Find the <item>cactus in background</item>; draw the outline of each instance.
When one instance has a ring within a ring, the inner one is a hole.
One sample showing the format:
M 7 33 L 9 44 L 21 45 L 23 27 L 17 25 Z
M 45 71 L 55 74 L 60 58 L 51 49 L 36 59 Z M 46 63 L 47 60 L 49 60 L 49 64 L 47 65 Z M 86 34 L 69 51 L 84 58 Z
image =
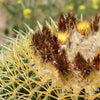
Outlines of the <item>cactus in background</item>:
M 26 25 L 28 31 L 24 32 L 17 32 L 19 33 L 16 39 L 8 38 L 7 37 L 7 41 L 10 43 L 8 44 L 2 45 L 0 60 L 0 99 L 3 100 L 99 100 L 100 98 L 100 44 L 99 46 L 100 41 L 100 37 L 99 20 L 100 16 L 96 16 L 91 22 L 87 20 L 80 20 L 77 18 L 75 16 L 71 11 L 66 17 L 61 14 L 61 15 L 57 24 L 56 24 L 50 17 L 51 23 L 50 25 L 46 20 L 46 24 L 47 25 L 43 26 L 38 22 L 38 24 L 39 28 L 35 31 L 31 29 Z

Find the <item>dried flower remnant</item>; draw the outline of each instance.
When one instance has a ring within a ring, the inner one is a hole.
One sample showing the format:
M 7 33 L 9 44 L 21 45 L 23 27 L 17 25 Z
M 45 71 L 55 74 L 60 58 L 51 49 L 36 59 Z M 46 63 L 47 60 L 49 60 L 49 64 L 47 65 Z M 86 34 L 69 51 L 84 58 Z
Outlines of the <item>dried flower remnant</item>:
M 58 30 L 64 32 L 66 31 L 66 21 L 63 15 L 64 14 L 61 14 L 58 22 Z
M 94 69 L 99 70 L 100 70 L 100 53 L 98 53 L 96 57 L 94 57 L 92 64 L 93 65 Z
M 51 33 L 49 29 L 47 29 L 49 28 L 45 26 L 45 28 L 44 26 L 41 34 L 41 32 L 37 32 L 34 36 L 33 34 L 32 43 L 33 44 L 31 45 L 36 46 L 36 48 L 40 53 L 42 57 L 43 61 L 49 62 L 47 61 L 49 61 L 57 68 L 60 73 L 64 75 L 65 73 L 69 73 L 71 71 L 67 70 L 69 69 L 68 62 L 66 55 L 66 53 L 64 49 L 61 49 L 56 36 L 55 35 L 51 35 Z
M 43 59 L 47 61 L 48 61 L 52 60 L 52 56 L 54 56 L 51 54 L 59 52 L 58 51 L 59 45 L 57 44 L 57 40 L 56 36 L 53 35 L 52 37 L 50 30 L 45 26 L 46 27 L 43 27 L 42 33 L 38 31 L 35 35 L 33 35 L 32 41 L 32 45 L 36 46 L 36 48 L 40 53 L 41 54 Z
M 93 31 L 95 32 L 98 31 L 99 25 L 98 27 L 100 16 L 98 16 L 96 15 L 94 20 L 91 26 Z
M 55 66 L 59 71 L 62 75 L 69 75 L 67 74 L 71 73 L 71 71 L 69 67 L 69 63 L 67 58 L 65 49 L 61 49 L 59 53 L 57 54 L 59 55 L 54 55 L 54 60 L 56 61 Z
M 69 12 L 67 17 L 66 18 L 67 29 L 73 29 L 76 23 L 76 18 L 73 12 Z
M 75 63 L 76 68 L 79 70 L 84 78 L 86 77 L 93 71 L 91 66 L 89 64 L 80 53 L 79 51 L 76 56 L 74 61 Z

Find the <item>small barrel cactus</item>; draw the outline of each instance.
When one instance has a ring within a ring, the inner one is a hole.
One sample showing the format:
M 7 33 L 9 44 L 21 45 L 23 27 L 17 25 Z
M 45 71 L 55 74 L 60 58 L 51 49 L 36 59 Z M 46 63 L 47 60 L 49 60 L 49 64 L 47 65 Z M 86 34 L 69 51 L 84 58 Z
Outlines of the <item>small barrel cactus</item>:
M 0 52 L 0 100 L 100 100 L 100 45 L 100 35 L 99 22 L 100 16 L 96 15 L 94 19 L 90 21 L 91 20 L 81 20 L 75 17 L 75 16 L 71 11 L 66 17 L 61 14 L 58 23 L 54 22 L 52 18 L 50 18 L 51 22 L 51 24 L 49 24 L 46 20 L 46 24 L 47 25 L 43 26 L 38 22 L 39 29 L 38 27 L 35 31 L 30 28 L 26 25 L 27 30 L 25 31 L 27 32 L 20 31 L 17 37 L 13 39 L 11 38 L 7 38 L 7 40 L 8 44 L 6 44 L 2 45 L 2 48 Z

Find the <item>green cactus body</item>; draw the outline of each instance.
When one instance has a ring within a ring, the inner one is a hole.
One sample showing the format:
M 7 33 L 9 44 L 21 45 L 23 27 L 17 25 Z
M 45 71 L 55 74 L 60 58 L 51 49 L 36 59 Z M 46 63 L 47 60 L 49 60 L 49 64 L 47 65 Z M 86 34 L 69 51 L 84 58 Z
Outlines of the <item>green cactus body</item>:
M 9 43 L 9 44 L 2 45 L 2 47 L 0 59 L 0 100 L 100 100 L 100 65 L 100 31 L 98 26 L 99 24 L 99 18 L 100 17 L 96 16 L 93 22 L 83 21 L 83 22 L 79 20 L 75 17 L 73 13 L 69 13 L 67 17 L 65 19 L 63 15 L 61 15 L 57 25 L 50 17 L 51 21 L 51 25 L 47 22 L 46 21 L 46 26 L 43 27 L 38 21 L 39 28 L 36 32 L 31 29 L 26 25 L 27 29 L 27 32 L 23 32 L 24 34 L 21 32 L 17 32 L 19 33 L 16 39 L 9 38 L 6 39 Z

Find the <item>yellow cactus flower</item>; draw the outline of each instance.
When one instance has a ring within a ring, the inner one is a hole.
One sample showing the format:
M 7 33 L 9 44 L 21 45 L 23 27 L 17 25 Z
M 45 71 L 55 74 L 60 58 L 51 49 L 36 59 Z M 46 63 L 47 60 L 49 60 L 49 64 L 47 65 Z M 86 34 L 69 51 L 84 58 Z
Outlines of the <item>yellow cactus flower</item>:
M 32 13 L 31 9 L 27 8 L 23 10 L 23 14 L 26 19 L 29 19 L 30 17 L 31 11 Z
M 17 0 L 17 3 L 20 4 L 23 2 L 21 0 Z
M 79 22 L 76 26 L 78 32 L 83 35 L 88 35 L 90 32 L 91 26 L 90 28 L 90 23 L 86 21 L 82 21 L 84 22 Z
M 80 5 L 78 8 L 81 10 L 85 10 L 86 9 L 85 5 Z
M 67 41 L 69 37 L 69 33 L 68 35 L 65 31 L 64 33 L 62 32 L 58 32 L 57 35 L 58 40 L 60 44 L 65 44 Z
M 0 0 L 0 2 L 2 2 L 3 4 L 4 0 Z

